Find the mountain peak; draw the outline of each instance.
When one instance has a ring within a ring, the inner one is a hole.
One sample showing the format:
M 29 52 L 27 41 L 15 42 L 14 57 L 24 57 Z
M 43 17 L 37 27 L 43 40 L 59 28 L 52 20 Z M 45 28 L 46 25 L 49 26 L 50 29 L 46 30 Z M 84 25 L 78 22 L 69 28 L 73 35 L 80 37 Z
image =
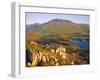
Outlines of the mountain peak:
M 73 22 L 69 20 L 59 19 L 54 19 L 50 21 L 51 23 L 51 21 L 60 22 Z

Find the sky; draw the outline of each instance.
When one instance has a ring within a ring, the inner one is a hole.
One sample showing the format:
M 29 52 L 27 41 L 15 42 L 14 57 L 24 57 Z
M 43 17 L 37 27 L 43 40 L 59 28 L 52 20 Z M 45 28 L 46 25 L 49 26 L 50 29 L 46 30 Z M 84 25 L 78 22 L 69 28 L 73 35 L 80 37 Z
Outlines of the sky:
M 53 19 L 59 19 L 70 20 L 76 23 L 78 23 L 89 24 L 90 22 L 90 16 L 89 15 L 85 15 L 73 14 L 55 14 L 51 13 L 53 14 L 49 13 L 38 13 L 30 12 L 26 12 L 26 24 L 27 24 L 42 23 L 40 24 L 45 23 Z

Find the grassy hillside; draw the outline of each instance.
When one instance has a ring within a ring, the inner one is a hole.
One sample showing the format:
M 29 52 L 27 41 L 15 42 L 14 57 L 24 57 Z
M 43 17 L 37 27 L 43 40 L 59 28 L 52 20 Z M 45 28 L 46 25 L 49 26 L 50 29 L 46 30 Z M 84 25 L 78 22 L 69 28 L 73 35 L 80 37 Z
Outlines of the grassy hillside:
M 41 34 L 39 32 L 31 31 L 30 32 L 26 32 L 26 40 L 27 42 L 32 41 L 37 41 L 41 38 Z
M 45 40 L 45 42 L 51 40 L 49 41 L 54 41 L 55 39 L 58 40 L 64 40 L 68 41 L 71 40 L 69 41 L 73 40 L 69 38 L 70 36 L 79 35 L 89 35 L 89 25 L 87 24 L 80 24 L 72 22 L 72 21 L 60 19 L 54 19 L 50 21 L 49 21 L 46 23 L 42 24 L 38 24 L 38 27 L 37 24 L 31 25 L 31 28 L 30 26 L 26 26 L 27 30 L 26 28 L 26 40 L 28 41 L 32 41 Z M 33 29 L 32 27 L 33 25 Z M 30 30 L 31 29 L 33 30 Z
M 87 24 L 80 24 L 81 27 L 84 32 L 82 33 L 84 34 L 88 34 L 89 36 L 89 25 Z
M 89 29 L 86 24 L 78 24 L 68 20 L 59 19 L 56 19 L 52 20 L 48 22 L 41 25 L 40 26 L 37 31 L 41 32 L 43 34 L 66 34 L 79 33 L 86 33 L 84 34 L 88 33 Z

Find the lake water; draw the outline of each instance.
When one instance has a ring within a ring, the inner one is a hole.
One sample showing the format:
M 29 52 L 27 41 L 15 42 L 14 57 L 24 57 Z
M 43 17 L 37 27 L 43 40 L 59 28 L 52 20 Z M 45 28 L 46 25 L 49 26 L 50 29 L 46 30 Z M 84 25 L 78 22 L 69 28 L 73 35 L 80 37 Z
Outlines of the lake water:
M 81 39 L 79 38 L 84 39 L 89 39 L 89 36 L 87 35 L 79 35 L 75 36 L 71 36 L 71 38 L 77 39 Z
M 89 41 L 86 41 L 74 40 L 75 41 L 67 42 L 67 44 L 73 44 L 81 47 L 82 48 L 83 48 L 87 50 L 89 50 Z M 73 39 L 89 39 L 89 36 L 88 36 L 82 35 L 84 36 L 72 36 Z
M 73 42 L 67 42 L 67 44 L 73 44 L 81 47 L 82 48 L 86 49 L 87 51 L 89 48 L 89 42 L 76 41 L 71 41 Z

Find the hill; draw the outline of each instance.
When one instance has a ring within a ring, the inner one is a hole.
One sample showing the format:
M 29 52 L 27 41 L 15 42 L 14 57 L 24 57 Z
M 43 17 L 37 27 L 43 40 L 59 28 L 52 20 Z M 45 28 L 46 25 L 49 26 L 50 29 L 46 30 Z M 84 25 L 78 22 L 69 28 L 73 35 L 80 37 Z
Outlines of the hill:
M 26 25 L 26 31 L 32 31 L 37 29 L 41 24 L 39 23 L 34 23 L 36 24 L 32 24 Z
M 59 19 L 54 19 L 52 20 L 51 20 L 47 22 L 42 24 L 36 23 L 37 24 L 26 25 L 26 37 L 28 41 L 33 40 L 38 40 L 43 39 L 40 41 L 44 40 L 43 41 L 45 40 L 45 42 L 49 40 L 51 41 L 55 39 L 60 40 L 58 39 L 63 40 L 68 40 L 68 41 L 73 39 L 68 38 L 71 36 L 74 35 L 89 35 L 89 25 L 87 24 L 80 24 L 73 22 L 69 20 Z
M 58 19 L 54 19 L 50 21 L 49 21 L 46 23 L 40 25 L 40 27 L 38 27 L 37 31 L 38 31 L 44 34 L 67 34 L 80 33 L 85 33 L 86 34 L 87 33 L 88 34 L 89 29 L 89 25 L 87 24 L 79 24 L 68 20 Z

